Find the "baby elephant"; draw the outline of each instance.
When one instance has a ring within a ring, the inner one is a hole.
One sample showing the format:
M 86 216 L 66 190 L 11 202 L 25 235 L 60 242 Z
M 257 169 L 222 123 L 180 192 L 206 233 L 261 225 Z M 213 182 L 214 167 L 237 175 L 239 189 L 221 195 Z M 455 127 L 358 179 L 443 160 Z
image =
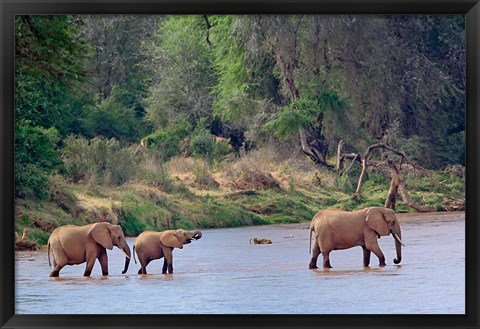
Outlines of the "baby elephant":
M 182 229 L 176 230 L 168 230 L 161 232 L 146 231 L 140 234 L 136 239 L 133 247 L 134 259 L 136 264 L 135 251 L 137 253 L 141 267 L 138 272 L 138 274 L 147 274 L 146 267 L 153 260 L 164 257 L 164 262 L 162 272 L 163 274 L 167 273 L 173 273 L 173 249 L 176 248 L 182 249 L 184 244 L 188 244 L 193 240 L 199 240 L 202 236 L 201 231 L 186 231 Z

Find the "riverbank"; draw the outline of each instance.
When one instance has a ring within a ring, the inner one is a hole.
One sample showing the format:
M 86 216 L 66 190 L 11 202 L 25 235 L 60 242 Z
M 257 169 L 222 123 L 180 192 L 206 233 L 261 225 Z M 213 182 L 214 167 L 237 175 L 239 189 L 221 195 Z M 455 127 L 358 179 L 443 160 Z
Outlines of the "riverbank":
M 310 220 L 318 210 L 329 208 L 339 208 L 351 210 L 372 206 L 383 206 L 389 189 L 389 176 L 372 173 L 364 184 L 361 198 L 353 198 L 355 179 L 340 177 L 329 171 L 320 171 L 306 163 L 299 163 L 267 168 L 255 162 L 234 173 L 231 166 L 198 170 L 198 166 L 185 169 L 187 160 L 175 159 L 168 169 L 168 173 L 161 182 L 131 182 L 115 187 L 82 182 L 76 184 L 68 182 L 61 176 L 53 177 L 48 200 L 16 200 L 16 230 L 18 240 L 26 227 L 29 231 L 28 240 L 39 246 L 45 245 L 50 234 L 56 227 L 69 224 L 81 225 L 96 222 L 105 221 L 121 225 L 126 236 L 136 236 L 144 230 L 162 230 L 174 228 L 194 229 L 221 228 L 274 224 L 297 223 Z M 405 174 L 404 179 L 408 187 L 411 198 L 417 203 L 436 211 L 464 210 L 464 180 L 446 172 L 423 171 Z M 397 212 L 414 212 L 399 198 L 396 207 Z

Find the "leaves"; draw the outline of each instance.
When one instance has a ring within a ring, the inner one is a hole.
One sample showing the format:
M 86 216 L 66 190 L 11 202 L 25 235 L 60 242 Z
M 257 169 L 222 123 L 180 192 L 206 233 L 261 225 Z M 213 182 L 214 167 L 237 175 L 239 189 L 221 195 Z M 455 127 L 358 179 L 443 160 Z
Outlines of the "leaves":
M 186 137 L 197 138 L 199 153 L 204 152 L 211 140 L 208 130 L 215 120 L 220 120 L 260 146 L 277 140 L 290 138 L 291 144 L 316 151 L 308 154 L 318 165 L 327 165 L 328 152 L 334 152 L 338 140 L 343 139 L 351 149 L 363 149 L 366 145 L 390 138 L 397 146 L 425 167 L 436 168 L 452 163 L 464 163 L 465 21 L 464 16 L 437 16 L 275 15 L 241 16 L 208 15 L 208 42 L 206 20 L 202 15 L 160 16 L 99 15 L 41 16 L 20 15 L 15 18 L 15 79 L 16 154 L 20 169 L 35 176 L 35 182 L 19 175 L 17 196 L 38 195 L 48 176 L 62 168 L 57 156 L 69 134 L 115 139 L 123 147 L 144 139 L 160 146 L 166 158 L 178 154 L 180 141 Z M 243 139 L 235 145 L 238 150 Z

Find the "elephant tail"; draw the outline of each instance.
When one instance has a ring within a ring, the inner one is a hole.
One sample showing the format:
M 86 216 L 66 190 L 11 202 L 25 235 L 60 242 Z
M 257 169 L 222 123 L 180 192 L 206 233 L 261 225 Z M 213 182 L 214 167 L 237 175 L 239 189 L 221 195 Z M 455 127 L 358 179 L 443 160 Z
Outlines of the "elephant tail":
M 310 226 L 309 233 L 309 254 L 311 254 L 311 253 L 312 232 L 314 231 L 314 225 L 313 220 Z
M 135 256 L 135 245 L 133 245 L 133 253 L 134 263 L 137 264 L 137 262 Z
M 49 238 L 47 245 L 47 251 L 48 259 L 49 267 L 51 267 L 50 252 L 50 240 Z

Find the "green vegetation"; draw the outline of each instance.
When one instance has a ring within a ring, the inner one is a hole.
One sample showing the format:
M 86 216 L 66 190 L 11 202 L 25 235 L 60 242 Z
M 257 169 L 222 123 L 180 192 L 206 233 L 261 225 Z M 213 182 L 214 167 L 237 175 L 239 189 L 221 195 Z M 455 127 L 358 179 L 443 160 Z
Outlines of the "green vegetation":
M 170 182 L 167 188 L 163 185 L 145 184 L 143 179 L 135 175 L 126 183 L 118 186 L 106 184 L 101 185 L 84 182 L 79 183 L 67 182 L 60 176 L 56 176 L 47 201 L 17 201 L 17 214 L 16 231 L 20 234 L 25 227 L 30 228 L 30 239 L 39 244 L 45 244 L 49 233 L 57 226 L 69 224 L 86 224 L 98 221 L 108 221 L 121 225 L 126 235 L 135 236 L 145 230 L 161 230 L 175 228 L 215 228 L 286 223 L 297 223 L 310 220 L 317 211 L 331 207 L 350 210 L 370 206 L 380 206 L 384 204 L 389 185 L 388 177 L 374 171 L 365 184 L 362 198 L 358 200 L 338 185 L 336 174 L 325 170 L 319 173 L 309 160 L 287 159 L 291 168 L 303 168 L 286 175 L 281 169 L 285 167 L 285 160 L 275 164 L 270 157 L 260 159 L 253 154 L 240 160 L 224 163 L 216 171 L 207 173 L 208 178 L 218 183 L 213 187 L 198 183 L 194 171 L 187 172 L 181 167 L 188 167 L 192 158 L 174 158 L 164 165 L 166 179 Z M 464 179 L 447 172 L 423 171 L 404 175 L 411 196 L 416 202 L 439 211 L 459 209 L 464 201 Z M 271 175 L 280 187 L 267 188 L 252 184 L 250 189 L 231 188 L 242 179 L 241 172 L 231 174 L 230 167 L 244 161 L 254 168 L 249 173 L 256 172 L 260 183 L 263 172 L 261 168 L 269 167 L 273 169 Z M 399 199 L 396 211 L 407 212 L 412 210 Z
M 391 160 L 399 167 L 408 160 L 409 165 L 400 168 L 400 177 L 405 182 L 413 202 L 434 210 L 460 210 L 464 208 L 465 124 L 464 120 L 465 60 L 465 21 L 463 16 L 318 16 L 312 15 L 216 16 L 187 15 L 179 16 L 84 16 L 20 16 L 15 18 L 15 130 L 15 164 L 16 230 L 18 234 L 27 226 L 35 243 L 44 244 L 53 229 L 61 225 L 107 221 L 120 224 L 127 235 L 136 235 L 144 230 L 162 230 L 168 228 L 205 228 L 299 222 L 310 219 L 318 210 L 330 207 L 349 209 L 384 205 L 391 179 L 386 160 Z M 392 153 L 380 148 L 371 155 L 361 194 L 353 197 L 361 172 L 360 160 L 369 146 L 380 142 L 397 151 Z M 339 141 L 343 144 L 343 168 L 335 168 Z M 412 211 L 399 199 L 396 210 Z

